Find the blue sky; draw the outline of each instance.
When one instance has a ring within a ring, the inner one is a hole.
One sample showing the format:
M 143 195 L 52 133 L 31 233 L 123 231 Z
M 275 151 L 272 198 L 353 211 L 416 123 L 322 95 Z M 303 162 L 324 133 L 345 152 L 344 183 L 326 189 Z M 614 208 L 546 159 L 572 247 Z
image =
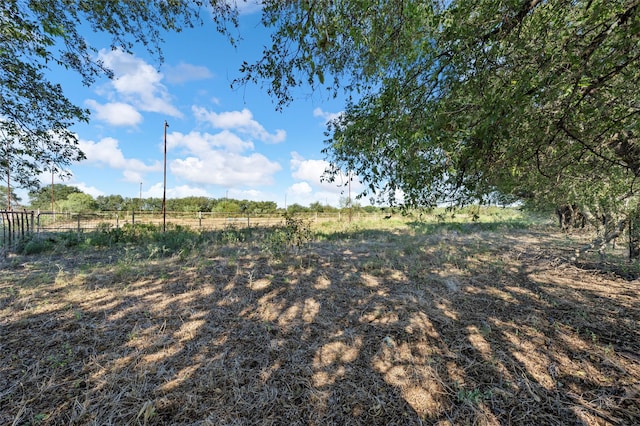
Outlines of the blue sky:
M 250 7 L 241 14 L 239 31 L 242 39 L 235 48 L 207 22 L 204 27 L 165 36 L 163 63 L 150 56 L 142 45 L 137 47 L 134 55 L 108 49 L 108 40 L 97 36 L 87 38 L 99 51 L 99 57 L 115 72 L 112 81 L 105 77 L 90 87 L 82 86 L 79 76 L 69 71 L 52 71 L 52 80 L 61 83 L 68 97 L 75 103 L 91 110 L 91 122 L 74 126 L 87 159 L 70 167 L 72 178 L 62 181 L 56 178 L 56 182 L 76 186 L 93 196 L 117 194 L 127 197 L 148 197 L 161 197 L 163 192 L 163 135 L 165 119 L 169 125 L 167 129 L 167 197 L 201 196 L 274 201 L 280 206 L 295 203 L 306 205 L 316 201 L 336 206 L 346 195 L 344 187 L 320 181 L 326 165 L 321 154 L 327 120 L 344 108 L 343 99 L 327 99 L 321 94 L 302 89 L 297 94 L 296 100 L 281 112 L 276 111 L 274 101 L 261 86 L 251 85 L 231 89 L 231 81 L 240 76 L 238 69 L 243 61 L 253 62 L 260 57 L 263 45 L 269 43 L 268 33 L 259 25 L 260 11 Z M 42 184 L 50 184 L 51 176 L 43 175 Z M 351 190 L 355 193 L 361 185 L 354 183 Z

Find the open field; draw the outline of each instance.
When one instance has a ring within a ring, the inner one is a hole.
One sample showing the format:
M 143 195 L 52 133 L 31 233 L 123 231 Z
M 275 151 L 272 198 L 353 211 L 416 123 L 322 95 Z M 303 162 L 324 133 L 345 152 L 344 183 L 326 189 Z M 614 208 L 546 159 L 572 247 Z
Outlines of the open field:
M 24 228 L 30 228 L 38 232 L 88 232 L 107 226 L 114 228 L 135 224 L 146 224 L 161 225 L 165 222 L 200 230 L 220 230 L 231 225 L 239 227 L 260 227 L 277 226 L 283 222 L 281 213 L 253 214 L 213 212 L 167 212 L 165 219 L 161 212 L 120 211 L 116 212 L 105 211 L 88 213 L 21 212 L 0 212 L 0 236 L 9 232 L 10 228 L 17 232 Z M 334 212 L 330 213 L 308 212 L 299 214 L 314 223 L 349 221 L 349 212 Z M 351 214 L 353 221 L 372 220 L 380 220 L 386 215 L 381 212 L 375 213 L 355 212 Z
M 434 425 L 625 425 L 640 424 L 640 304 L 636 265 L 627 264 L 620 249 L 609 254 L 606 264 L 595 258 L 570 259 L 585 237 L 562 234 L 547 224 L 526 226 L 517 221 L 486 223 L 425 223 L 395 220 L 313 227 L 313 241 L 279 255 L 268 246 L 278 241 L 256 232 L 249 238 L 231 231 L 226 238 L 201 236 L 191 248 L 163 256 L 148 248 L 126 245 L 87 249 L 75 247 L 46 254 L 9 257 L 0 270 L 0 424 L 229 425 Z

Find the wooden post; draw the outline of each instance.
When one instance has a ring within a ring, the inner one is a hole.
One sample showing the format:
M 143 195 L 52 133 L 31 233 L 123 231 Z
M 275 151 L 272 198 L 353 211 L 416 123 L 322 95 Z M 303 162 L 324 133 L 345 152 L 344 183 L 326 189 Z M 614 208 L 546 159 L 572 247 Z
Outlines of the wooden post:
M 167 146 L 167 128 L 169 125 L 165 119 L 164 126 L 164 173 L 163 196 L 162 206 L 163 220 L 163 232 L 166 232 L 166 168 Z

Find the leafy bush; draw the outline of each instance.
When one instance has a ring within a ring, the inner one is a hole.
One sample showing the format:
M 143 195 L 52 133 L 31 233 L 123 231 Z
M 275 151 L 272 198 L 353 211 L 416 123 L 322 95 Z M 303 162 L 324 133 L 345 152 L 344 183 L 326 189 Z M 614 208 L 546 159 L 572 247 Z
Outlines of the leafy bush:
M 289 241 L 290 245 L 298 250 L 308 243 L 312 238 L 312 233 L 309 220 L 305 220 L 301 218 L 296 218 L 294 215 L 287 212 L 288 213 L 284 213 L 285 223 L 285 227 L 284 229 Z
M 155 239 L 156 235 L 162 234 L 161 226 L 148 223 L 139 223 L 131 224 L 127 223 L 122 226 L 122 234 L 123 242 L 132 243 L 139 242 L 143 242 Z
M 200 241 L 200 235 L 192 231 L 187 227 L 176 225 L 175 227 L 171 227 L 165 232 L 156 232 L 152 234 L 152 240 L 161 250 L 163 254 L 171 255 L 179 252 L 183 254 L 188 254 Z
M 20 239 L 15 248 L 15 252 L 27 255 L 31 255 L 54 251 L 58 248 L 63 248 L 65 249 L 78 246 L 82 243 L 80 236 L 74 232 L 65 232 L 51 235 L 33 235 Z
M 264 251 L 276 258 L 281 258 L 290 250 L 300 251 L 312 238 L 313 235 L 310 226 L 310 222 L 301 218 L 295 217 L 294 213 L 285 212 L 283 216 L 286 222 L 283 227 L 277 228 L 267 234 L 264 239 L 262 247 Z
M 70 231 L 58 234 L 58 241 L 63 244 L 64 248 L 69 248 L 78 246 L 82 243 L 82 239 L 80 233 Z
M 51 238 L 40 238 L 33 236 L 35 237 L 26 238 L 20 241 L 16 249 L 17 252 L 26 255 L 31 255 L 38 254 L 46 252 L 51 251 L 55 245 L 55 240 Z
M 99 223 L 95 230 L 87 235 L 85 240 L 87 244 L 97 246 L 111 246 L 115 244 L 128 243 L 136 244 L 154 241 L 156 234 L 161 233 L 160 227 L 152 224 L 144 224 L 140 223 L 134 224 L 125 224 L 119 228 L 113 228 L 111 224 L 107 223 Z
M 271 256 L 277 259 L 281 259 L 285 254 L 287 250 L 288 245 L 288 241 L 287 234 L 283 229 L 277 228 L 272 231 L 267 233 L 264 238 L 262 242 L 262 250 Z
M 235 224 L 231 223 L 225 226 L 223 230 L 217 233 L 217 241 L 223 244 L 234 244 L 248 241 L 252 234 L 251 228 L 238 228 Z
M 98 246 L 100 247 L 113 245 L 112 244 L 117 241 L 114 241 L 115 233 L 110 223 L 99 223 L 96 227 L 94 231 L 90 233 L 86 236 L 86 243 L 91 246 Z

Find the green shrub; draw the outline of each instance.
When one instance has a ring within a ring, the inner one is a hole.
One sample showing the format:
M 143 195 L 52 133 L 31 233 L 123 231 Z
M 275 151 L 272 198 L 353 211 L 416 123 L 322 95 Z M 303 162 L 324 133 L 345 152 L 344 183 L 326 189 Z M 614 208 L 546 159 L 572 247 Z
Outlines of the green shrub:
M 296 217 L 293 213 L 285 212 L 283 216 L 285 220 L 284 226 L 275 229 L 265 235 L 262 246 L 263 251 L 276 258 L 281 258 L 291 249 L 299 251 L 307 244 L 311 241 L 313 235 L 311 229 L 309 221 Z
M 58 235 L 58 240 L 65 248 L 69 248 L 79 246 L 83 241 L 80 234 L 76 232 L 68 231 Z
M 31 255 L 38 254 L 46 252 L 53 250 L 56 241 L 50 238 L 31 237 L 31 238 L 22 239 L 16 248 L 16 252 L 26 255 Z
M 235 244 L 249 241 L 252 234 L 251 228 L 240 228 L 236 225 L 232 223 L 226 225 L 222 231 L 218 232 L 216 240 L 223 244 Z
M 288 237 L 286 232 L 283 229 L 277 228 L 266 234 L 262 242 L 262 250 L 269 255 L 277 259 L 281 259 L 287 251 L 288 247 Z
M 85 240 L 88 245 L 102 247 L 110 246 L 118 241 L 118 234 L 117 230 L 112 229 L 112 225 L 109 223 L 99 223 L 94 230 L 87 235 Z
M 192 231 L 187 227 L 176 225 L 171 227 L 165 232 L 157 231 L 152 234 L 152 241 L 160 248 L 162 253 L 165 254 L 171 255 L 179 252 L 186 253 L 190 252 L 193 247 L 197 246 L 200 240 L 200 235 Z

